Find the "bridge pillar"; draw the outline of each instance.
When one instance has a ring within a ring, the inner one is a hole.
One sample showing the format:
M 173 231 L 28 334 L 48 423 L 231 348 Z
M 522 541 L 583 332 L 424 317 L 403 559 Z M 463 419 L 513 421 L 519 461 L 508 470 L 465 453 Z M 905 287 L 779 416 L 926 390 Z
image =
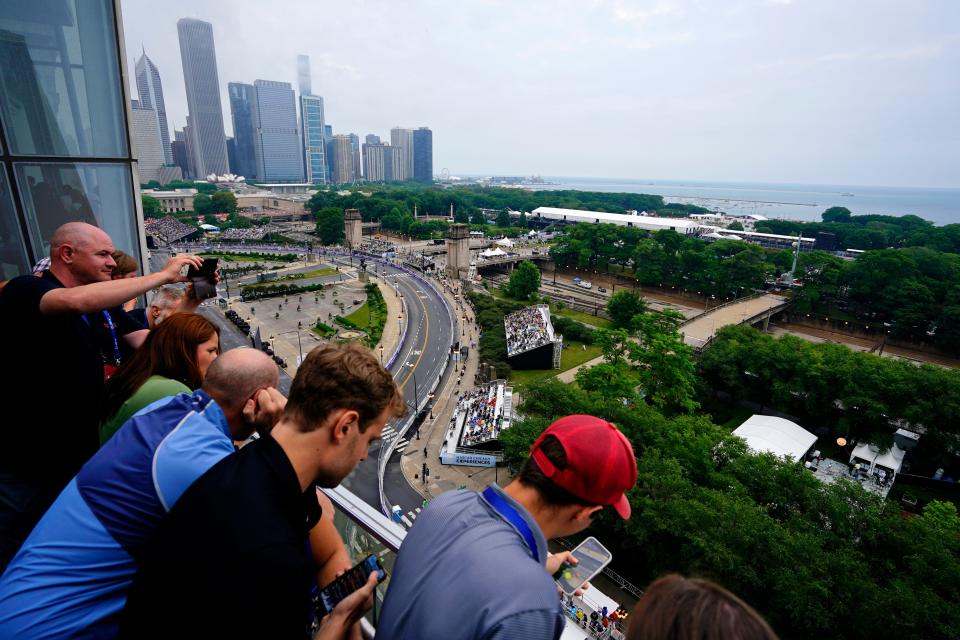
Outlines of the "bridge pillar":
M 358 209 L 346 209 L 344 217 L 344 225 L 346 246 L 351 250 L 356 250 L 360 248 L 362 236 L 362 218 Z
M 763 322 L 762 330 L 763 332 L 767 332 L 768 331 L 769 323 L 770 318 L 772 314 L 769 311 L 765 316 Z
M 468 279 L 470 264 L 469 226 L 460 222 L 449 225 L 446 242 L 447 260 L 447 277 L 454 279 L 464 280 Z

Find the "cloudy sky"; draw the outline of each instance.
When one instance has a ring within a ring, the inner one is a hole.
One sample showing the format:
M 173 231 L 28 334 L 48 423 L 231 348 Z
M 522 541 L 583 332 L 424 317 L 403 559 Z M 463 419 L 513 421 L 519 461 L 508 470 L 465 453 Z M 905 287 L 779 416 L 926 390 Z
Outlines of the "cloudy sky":
M 142 46 L 161 71 L 171 128 L 185 125 L 186 105 L 176 26 L 182 16 L 213 22 L 226 127 L 231 132 L 226 82 L 262 79 L 296 82 L 296 54 L 311 56 L 314 92 L 324 96 L 327 120 L 337 133 L 389 135 L 391 126 L 429 126 L 434 132 L 434 171 L 447 167 L 452 174 L 504 174 L 906 186 L 960 187 L 960 3 L 956 0 L 556 0 L 429 1 L 329 0 L 122 0 L 122 9 L 129 69 Z

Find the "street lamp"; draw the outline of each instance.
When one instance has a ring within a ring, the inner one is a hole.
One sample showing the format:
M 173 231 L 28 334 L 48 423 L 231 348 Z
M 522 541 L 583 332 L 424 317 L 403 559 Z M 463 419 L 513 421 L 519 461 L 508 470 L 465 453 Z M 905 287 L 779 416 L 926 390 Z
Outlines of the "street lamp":
M 384 346 L 381 344 L 379 348 L 380 356 L 380 360 L 381 368 L 383 365 L 383 360 Z
M 434 393 L 433 394 L 432 392 L 428 394 L 428 399 L 430 410 L 430 420 L 434 419 L 433 409 L 433 405 Z

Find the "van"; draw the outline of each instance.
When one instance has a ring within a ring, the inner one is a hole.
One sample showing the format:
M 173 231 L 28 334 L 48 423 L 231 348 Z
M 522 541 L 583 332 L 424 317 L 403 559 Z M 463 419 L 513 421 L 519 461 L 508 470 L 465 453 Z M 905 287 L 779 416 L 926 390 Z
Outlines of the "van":
M 582 279 L 578 277 L 574 277 L 572 281 L 574 282 L 572 283 L 579 285 L 582 281 Z
M 576 284 L 579 284 L 577 285 L 585 289 L 591 289 L 592 287 L 592 283 L 587 281 L 582 281 L 582 280 Z

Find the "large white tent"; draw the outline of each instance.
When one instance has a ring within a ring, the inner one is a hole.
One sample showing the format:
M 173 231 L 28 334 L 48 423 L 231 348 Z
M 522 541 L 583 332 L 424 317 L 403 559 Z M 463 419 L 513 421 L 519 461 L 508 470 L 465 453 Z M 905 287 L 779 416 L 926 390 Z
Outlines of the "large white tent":
M 733 435 L 743 438 L 751 450 L 758 453 L 770 452 L 779 457 L 786 457 L 791 460 L 796 461 L 802 460 L 816 442 L 816 436 L 793 422 L 779 417 L 762 415 L 753 415 L 733 431 Z
M 500 257 L 505 256 L 508 254 L 501 249 L 497 248 L 493 248 L 483 251 L 480 255 L 485 258 Z

